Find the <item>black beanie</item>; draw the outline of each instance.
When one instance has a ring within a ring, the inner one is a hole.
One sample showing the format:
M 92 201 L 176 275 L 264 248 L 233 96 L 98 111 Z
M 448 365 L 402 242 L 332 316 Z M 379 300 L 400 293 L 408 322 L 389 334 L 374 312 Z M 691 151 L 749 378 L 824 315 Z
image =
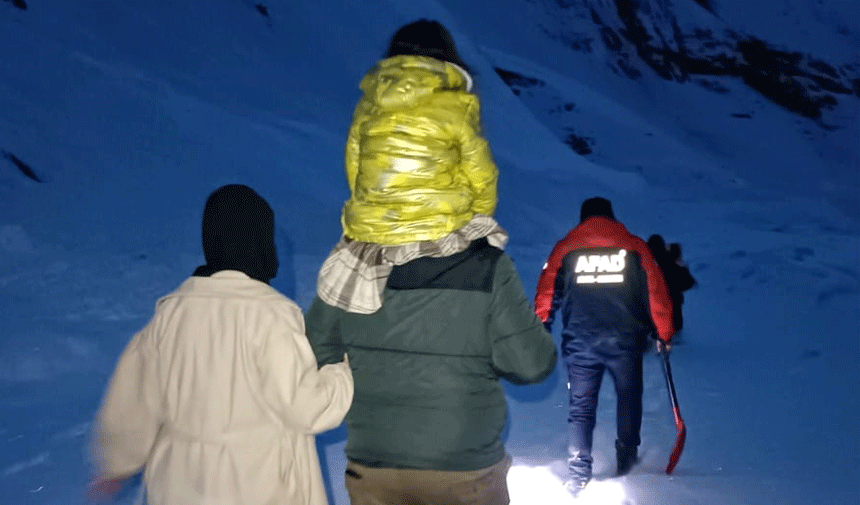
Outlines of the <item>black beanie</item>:
M 581 209 L 580 221 L 583 221 L 591 217 L 600 216 L 615 220 L 613 209 L 610 201 L 601 197 L 594 197 L 588 199 L 583 202 Z
M 452 38 L 447 29 L 437 21 L 422 19 L 399 28 L 390 42 L 386 57 L 391 57 L 401 55 L 412 55 L 425 56 L 452 63 L 466 69 L 465 65 L 459 57 Z
M 274 214 L 268 203 L 252 189 L 245 185 L 231 184 L 222 187 L 213 192 L 206 201 L 202 223 L 202 240 L 206 265 L 199 267 L 193 274 L 199 276 L 208 276 L 222 270 L 238 270 L 257 280 L 267 283 L 277 274 L 278 262 L 274 239 Z

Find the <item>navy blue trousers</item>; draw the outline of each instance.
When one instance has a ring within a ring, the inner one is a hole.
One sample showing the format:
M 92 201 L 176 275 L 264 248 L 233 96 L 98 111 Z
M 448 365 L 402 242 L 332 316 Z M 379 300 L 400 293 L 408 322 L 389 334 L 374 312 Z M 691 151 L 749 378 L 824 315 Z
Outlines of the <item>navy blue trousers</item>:
M 568 369 L 569 391 L 568 440 L 568 455 L 569 470 L 573 477 L 590 480 L 592 473 L 592 447 L 599 393 L 604 373 L 608 372 L 614 383 L 617 400 L 616 417 L 617 443 L 629 448 L 636 448 L 640 443 L 640 432 L 642 416 L 643 374 L 643 351 L 636 349 L 621 349 L 605 346 L 600 348 L 590 347 L 571 338 L 562 344 L 562 355 Z

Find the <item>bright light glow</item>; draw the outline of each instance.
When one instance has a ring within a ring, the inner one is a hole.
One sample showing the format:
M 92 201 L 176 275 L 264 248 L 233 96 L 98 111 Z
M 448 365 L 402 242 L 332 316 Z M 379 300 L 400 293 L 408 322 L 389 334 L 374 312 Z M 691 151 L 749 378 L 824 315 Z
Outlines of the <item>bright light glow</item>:
M 623 487 L 619 482 L 609 481 L 591 481 L 576 500 L 563 488 L 563 482 L 547 467 L 532 467 L 520 465 L 511 466 L 507 479 L 510 497 L 512 505 L 628 505 Z

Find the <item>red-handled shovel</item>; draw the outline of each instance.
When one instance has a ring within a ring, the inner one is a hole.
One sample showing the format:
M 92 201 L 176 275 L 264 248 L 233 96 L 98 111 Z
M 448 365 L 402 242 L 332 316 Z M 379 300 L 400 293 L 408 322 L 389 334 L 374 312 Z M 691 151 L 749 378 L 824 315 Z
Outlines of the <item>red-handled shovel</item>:
M 669 352 L 664 350 L 660 353 L 662 356 L 663 371 L 666 378 L 677 431 L 677 436 L 670 457 L 669 462 L 665 470 L 666 474 L 671 474 L 679 460 L 685 444 L 686 434 L 686 429 L 685 424 L 681 416 L 671 372 L 671 369 L 668 357 Z

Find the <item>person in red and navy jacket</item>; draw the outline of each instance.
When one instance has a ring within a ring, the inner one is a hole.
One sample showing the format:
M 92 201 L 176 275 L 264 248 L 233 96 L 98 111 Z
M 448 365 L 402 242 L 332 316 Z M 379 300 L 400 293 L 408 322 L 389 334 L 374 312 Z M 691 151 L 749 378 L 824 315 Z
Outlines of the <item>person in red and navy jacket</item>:
M 580 223 L 555 245 L 539 278 L 534 305 L 536 313 L 551 333 L 555 312 L 560 308 L 563 325 L 561 347 L 569 378 L 568 456 L 569 480 L 566 485 L 572 494 L 577 495 L 591 479 L 593 459 L 591 453 L 598 395 L 604 371 L 608 371 L 614 382 L 617 399 L 617 429 L 616 450 L 618 475 L 625 475 L 637 460 L 637 449 L 640 442 L 643 385 L 642 364 L 649 336 L 656 338 L 659 351 L 667 352 L 674 332 L 672 304 L 664 277 L 645 241 L 629 232 L 624 225 L 616 220 L 609 200 L 595 196 L 582 202 Z

